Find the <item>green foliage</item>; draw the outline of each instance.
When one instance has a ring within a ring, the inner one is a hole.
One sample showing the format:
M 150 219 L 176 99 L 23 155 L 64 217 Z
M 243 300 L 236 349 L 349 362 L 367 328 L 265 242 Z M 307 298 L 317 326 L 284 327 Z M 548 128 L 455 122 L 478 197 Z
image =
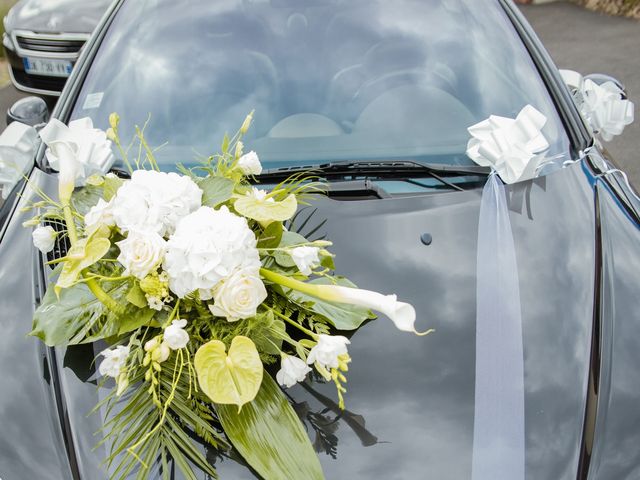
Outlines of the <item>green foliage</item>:
M 227 201 L 232 197 L 235 185 L 233 181 L 225 177 L 209 176 L 198 181 L 198 185 L 203 192 L 202 203 L 204 206 L 215 207 Z
M 297 233 L 287 231 L 282 234 L 280 243 L 278 246 L 279 249 L 283 249 L 287 247 L 291 247 L 308 243 L 306 238 Z M 277 250 L 273 252 L 273 256 L 276 262 L 281 266 L 287 268 L 295 267 L 295 263 L 290 254 L 285 250 Z
M 283 235 L 283 226 L 281 222 L 270 222 L 263 230 L 261 234 L 259 235 L 257 244 L 257 248 L 268 249 L 277 247 L 280 243 Z
M 81 343 L 78 333 L 88 330 L 107 314 L 107 309 L 89 290 L 84 284 L 77 284 L 70 288 L 62 290 L 58 299 L 52 287 L 48 289 L 40 305 L 34 314 L 32 330 L 30 335 L 38 337 L 48 346 L 61 346 L 73 343 Z
M 265 374 L 260 390 L 254 400 L 242 408 L 240 412 L 232 405 L 216 405 L 216 411 L 226 434 L 243 458 L 266 480 L 320 480 L 324 478 L 320 463 L 307 434 L 297 415 L 286 397 L 272 378 Z
M 136 478 L 142 480 L 147 478 L 154 463 L 171 455 L 177 467 L 186 479 L 197 480 L 193 465 L 214 478 L 218 478 L 216 472 L 192 438 L 194 434 L 203 443 L 219 450 L 229 449 L 228 444 L 215 427 L 217 420 L 213 408 L 204 395 L 195 391 L 191 376 L 183 373 L 188 367 L 184 356 L 175 355 L 162 364 L 152 395 L 146 388 L 137 388 L 126 399 L 120 411 L 114 408 L 120 399 L 113 392 L 104 402 L 107 407 L 102 439 L 99 445 L 112 445 L 105 463 L 111 465 L 112 479 L 125 480 L 132 472 L 137 473 Z M 130 378 L 131 384 L 140 384 L 144 380 L 142 371 Z M 98 411 L 101 404 L 93 410 Z

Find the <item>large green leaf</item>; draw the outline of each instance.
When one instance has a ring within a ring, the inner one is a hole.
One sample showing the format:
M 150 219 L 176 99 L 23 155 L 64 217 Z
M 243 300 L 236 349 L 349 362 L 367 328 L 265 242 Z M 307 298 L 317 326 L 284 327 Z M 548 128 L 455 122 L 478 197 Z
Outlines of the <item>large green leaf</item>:
M 225 432 L 237 450 L 251 466 L 255 470 L 266 480 L 322 480 L 324 477 L 320 463 L 305 430 L 293 408 L 274 380 L 265 373 L 260 390 L 256 398 L 239 412 L 235 407 L 227 405 L 216 405 L 217 414 Z
M 277 247 L 280 243 L 281 239 L 283 235 L 283 226 L 281 222 L 270 222 L 259 237 L 257 243 L 257 248 L 263 248 L 268 249 Z
M 118 333 L 119 335 L 131 332 L 139 328 L 140 327 L 150 325 L 156 311 L 149 308 L 132 308 L 119 318 L 119 326 Z
M 71 203 L 73 208 L 82 215 L 85 215 L 89 210 L 89 209 L 97 204 L 99 199 L 102 198 L 102 187 L 91 185 L 85 185 L 83 188 L 75 189 L 71 198 Z
M 293 302 L 321 315 L 331 322 L 333 326 L 340 330 L 353 330 L 358 328 L 362 323 L 368 319 L 375 318 L 374 314 L 366 308 L 344 303 L 336 303 L 328 302 L 294 290 L 287 289 L 283 289 L 286 296 Z M 346 279 L 341 277 L 334 277 L 338 285 L 350 287 L 356 287 L 353 283 Z M 328 279 L 321 277 L 306 283 L 323 284 L 335 284 Z
M 203 179 L 198 182 L 198 185 L 203 192 L 202 203 L 204 206 L 214 207 L 229 200 L 233 194 L 234 186 L 234 182 L 228 178 L 222 177 L 211 176 Z
M 107 311 L 106 307 L 99 301 L 95 297 L 84 284 L 77 284 L 72 287 L 62 291 L 58 300 L 53 288 L 49 288 L 34 315 L 31 335 L 40 338 L 47 346 L 66 345 L 80 329 L 96 323 Z
M 237 212 L 244 216 L 255 220 L 262 223 L 277 221 L 281 222 L 289 219 L 294 215 L 297 209 L 297 201 L 294 194 L 290 194 L 284 200 L 278 201 L 271 201 L 257 200 L 253 195 L 245 195 L 236 199 L 234 206 Z
M 254 399 L 260 387 L 263 375 L 262 363 L 255 345 L 251 339 L 243 336 L 235 336 L 232 341 L 227 353 L 225 343 L 218 340 L 213 340 L 201 346 L 196 353 L 194 360 L 194 364 L 200 386 L 202 390 L 213 402 L 223 404 L 233 404 L 240 407 Z
M 62 270 L 55 287 L 56 292 L 59 294 L 60 290 L 67 288 L 74 284 L 84 269 L 92 265 L 106 255 L 112 245 L 107 237 L 93 236 L 88 239 L 81 239 L 69 249 L 64 262 Z

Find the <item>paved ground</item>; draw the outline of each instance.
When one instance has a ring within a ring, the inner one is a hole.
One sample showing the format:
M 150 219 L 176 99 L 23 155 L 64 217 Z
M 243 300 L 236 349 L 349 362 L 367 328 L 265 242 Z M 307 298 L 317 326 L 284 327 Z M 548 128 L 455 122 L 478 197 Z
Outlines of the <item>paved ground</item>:
M 591 73 L 605 73 L 613 76 L 625 85 L 630 98 L 636 106 L 636 121 L 621 135 L 606 146 L 614 158 L 628 174 L 634 186 L 640 188 L 640 22 L 624 18 L 607 16 L 583 9 L 573 4 L 563 1 L 549 4 L 521 6 L 521 8 L 555 61 L 558 67 L 576 70 L 584 74 Z
M 561 2 L 521 7 L 559 67 L 572 69 L 585 73 L 606 73 L 615 77 L 626 85 L 630 97 L 636 105 L 636 122 L 626 129 L 624 134 L 616 139 L 607 146 L 616 160 L 629 175 L 635 185 L 640 187 L 640 22 L 623 18 L 606 16 L 583 9 L 567 2 Z M 5 125 L 5 112 L 14 101 L 25 95 L 11 86 L 0 89 L 0 131 Z

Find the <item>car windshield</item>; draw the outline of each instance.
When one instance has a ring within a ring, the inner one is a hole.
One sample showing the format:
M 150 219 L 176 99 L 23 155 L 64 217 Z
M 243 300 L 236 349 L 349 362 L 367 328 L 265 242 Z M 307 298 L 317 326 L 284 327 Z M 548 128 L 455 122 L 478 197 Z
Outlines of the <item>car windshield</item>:
M 525 48 L 498 2 L 471 0 L 220 0 L 138 0 L 126 2 L 117 14 L 89 70 L 72 113 L 72 118 L 90 116 L 98 127 L 107 129 L 110 112 L 120 113 L 123 138 L 150 119 L 145 135 L 151 145 L 166 144 L 158 153 L 158 160 L 168 168 L 177 161 L 187 163 L 217 151 L 224 132 L 235 132 L 248 112 L 255 110 L 255 122 L 246 139 L 247 148 L 256 150 L 266 168 L 349 160 L 410 160 L 458 165 L 473 163 L 464 154 L 469 136 L 466 128 L 492 114 L 513 117 L 529 103 L 548 116 L 544 132 L 551 144 L 548 156 L 566 156 L 570 145 L 547 90 Z

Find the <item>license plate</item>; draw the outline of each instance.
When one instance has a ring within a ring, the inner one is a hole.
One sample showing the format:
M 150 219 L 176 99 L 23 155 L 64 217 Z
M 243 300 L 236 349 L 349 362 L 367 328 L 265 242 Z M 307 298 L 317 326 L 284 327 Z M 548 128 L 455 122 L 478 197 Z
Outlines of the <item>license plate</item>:
M 71 62 L 67 60 L 36 58 L 25 57 L 23 60 L 24 67 L 26 73 L 39 75 L 63 77 L 67 77 L 70 75 L 72 68 Z

